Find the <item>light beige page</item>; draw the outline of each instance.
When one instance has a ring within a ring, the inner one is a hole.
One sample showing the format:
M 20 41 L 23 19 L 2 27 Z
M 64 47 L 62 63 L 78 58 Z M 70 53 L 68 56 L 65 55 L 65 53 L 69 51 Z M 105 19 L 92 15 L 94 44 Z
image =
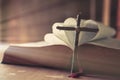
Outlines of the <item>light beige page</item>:
M 79 45 L 86 43 L 94 44 L 97 45 L 106 47 L 111 48 L 120 49 L 120 41 L 112 38 L 111 37 L 115 35 L 116 31 L 115 33 L 115 30 L 110 27 L 106 26 L 105 27 L 102 23 L 96 22 L 92 20 L 81 20 L 81 22 L 80 26 L 83 27 L 98 29 L 100 31 L 96 32 L 98 33 L 90 32 L 81 31 L 79 35 Z M 68 26 L 73 27 L 77 27 L 74 25 L 78 24 L 76 23 L 76 19 L 72 18 L 69 18 L 65 20 L 64 23 L 55 23 L 53 26 L 53 34 L 57 37 L 65 42 L 69 47 L 73 49 L 74 48 L 75 36 L 75 31 L 71 31 L 59 30 L 55 27 L 60 26 L 70 27 Z M 117 44 L 119 45 L 116 45 Z
M 7 49 L 7 48 L 10 46 L 5 44 L 3 45 L 4 44 L 0 45 L 0 63 L 2 61 L 4 54 L 4 53 Z

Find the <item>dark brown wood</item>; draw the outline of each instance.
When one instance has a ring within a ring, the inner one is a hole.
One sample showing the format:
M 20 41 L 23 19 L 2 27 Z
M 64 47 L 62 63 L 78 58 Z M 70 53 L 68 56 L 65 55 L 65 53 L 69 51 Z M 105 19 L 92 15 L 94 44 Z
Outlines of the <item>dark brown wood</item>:
M 72 60 L 71 65 L 72 63 L 71 68 L 71 75 L 69 76 L 76 77 L 74 76 L 73 76 L 73 72 L 77 72 L 78 70 L 78 72 L 82 73 L 83 70 L 82 69 L 78 69 L 77 71 L 74 71 L 75 66 L 77 69 L 77 66 L 80 66 L 78 63 L 79 63 L 77 57 L 78 59 L 77 55 L 78 56 L 77 52 L 78 48 L 79 37 L 80 31 L 91 32 L 98 32 L 98 29 L 86 28 L 81 28 L 80 24 L 81 22 L 81 14 L 78 14 L 77 17 L 77 25 L 74 25 L 78 27 L 63 27 L 57 26 L 57 29 L 62 30 L 74 31 L 72 30 L 76 31 L 76 34 L 74 35 L 75 37 L 74 42 L 75 40 L 74 44 L 74 48 L 73 51 Z M 79 68 L 80 68 L 81 67 L 79 67 Z

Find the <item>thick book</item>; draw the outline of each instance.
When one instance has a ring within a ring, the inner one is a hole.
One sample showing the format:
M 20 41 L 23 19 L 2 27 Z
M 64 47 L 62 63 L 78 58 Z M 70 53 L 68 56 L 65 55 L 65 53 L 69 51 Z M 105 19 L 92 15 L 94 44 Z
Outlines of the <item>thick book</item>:
M 76 27 L 75 25 L 77 24 L 76 19 L 72 18 L 68 18 L 62 23 L 57 23 L 53 24 L 52 29 L 52 33 L 45 34 L 44 41 L 29 43 L 20 44 L 0 45 L 0 52 L 3 57 L 2 58 L 2 63 L 13 64 L 31 66 L 39 66 L 52 68 L 66 70 L 66 71 L 70 71 L 71 67 L 71 63 L 74 46 L 75 31 L 71 31 L 59 30 L 58 31 L 57 26 L 63 26 L 67 27 L 71 26 Z M 111 37 L 115 35 L 115 30 L 110 27 L 105 26 L 102 24 L 98 22 L 91 20 L 81 20 L 81 22 L 80 26 L 83 27 L 98 29 L 98 32 L 89 32 L 81 31 L 79 35 L 79 39 L 78 44 L 79 44 L 77 52 L 78 54 L 78 58 L 79 68 L 83 68 L 83 72 L 87 74 L 91 74 L 106 75 L 119 77 L 120 75 L 120 41 L 113 38 Z

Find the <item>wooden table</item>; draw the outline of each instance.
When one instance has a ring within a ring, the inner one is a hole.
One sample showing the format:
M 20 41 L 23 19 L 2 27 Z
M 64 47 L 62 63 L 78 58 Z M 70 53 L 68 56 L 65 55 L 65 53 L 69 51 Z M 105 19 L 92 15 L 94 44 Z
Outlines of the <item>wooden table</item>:
M 108 78 L 98 77 L 91 77 L 81 76 L 81 77 L 77 79 L 69 78 L 67 77 L 69 73 L 67 72 L 62 71 L 58 70 L 51 69 L 39 67 L 30 67 L 24 66 L 12 65 L 4 64 L 0 64 L 0 80 L 116 80 L 111 78 L 106 79 Z

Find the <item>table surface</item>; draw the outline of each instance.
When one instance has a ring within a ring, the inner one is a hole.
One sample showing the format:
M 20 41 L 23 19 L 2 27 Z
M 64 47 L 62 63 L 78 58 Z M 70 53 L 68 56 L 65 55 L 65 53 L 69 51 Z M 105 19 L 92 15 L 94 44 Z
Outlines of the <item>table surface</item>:
M 81 77 L 76 79 L 74 78 L 69 78 L 68 75 L 69 73 L 67 72 L 58 70 L 45 68 L 39 67 L 30 67 L 24 66 L 12 65 L 4 64 L 0 64 L 0 80 L 116 80 L 111 78 L 95 77 L 81 76 Z

